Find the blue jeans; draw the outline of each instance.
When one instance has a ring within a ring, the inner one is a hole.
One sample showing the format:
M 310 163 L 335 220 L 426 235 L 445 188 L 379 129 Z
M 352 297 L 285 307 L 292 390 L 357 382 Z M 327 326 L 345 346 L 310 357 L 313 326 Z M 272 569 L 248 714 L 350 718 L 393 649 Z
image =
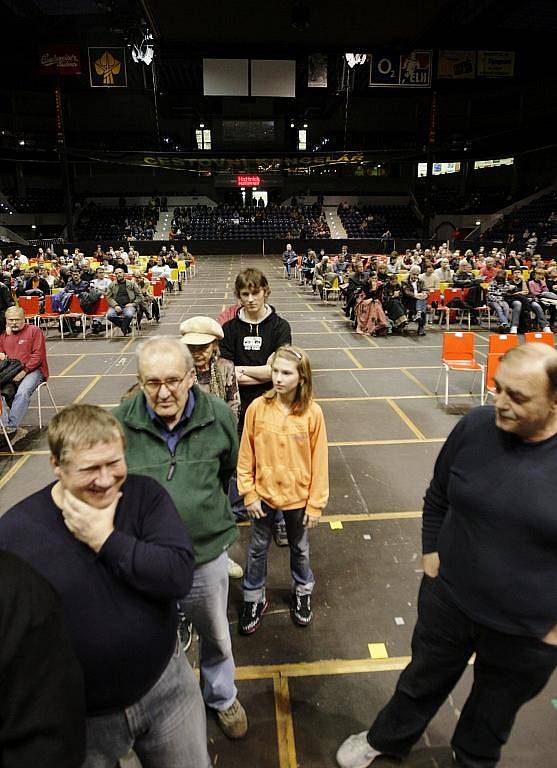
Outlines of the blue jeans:
M 501 325 L 508 325 L 509 321 L 510 307 L 506 301 L 497 302 L 493 301 L 488 301 L 488 306 L 495 310 Z
M 9 413 L 3 398 L 2 420 L 7 428 L 17 428 L 23 419 L 28 410 L 30 399 L 33 393 L 44 380 L 44 377 L 38 369 L 27 374 L 19 383 Z
M 265 517 L 252 520 L 252 531 L 243 583 L 244 600 L 248 602 L 262 602 L 265 598 L 265 587 L 267 571 L 267 556 L 269 547 L 272 540 L 272 532 L 275 516 L 279 511 L 262 502 L 262 509 L 267 513 Z M 293 590 L 298 594 L 311 594 L 314 587 L 314 576 L 311 569 L 309 556 L 310 552 L 308 530 L 303 527 L 304 508 L 292 510 L 282 510 L 284 517 L 290 550 L 290 564 L 293 582 Z
M 136 307 L 122 307 L 122 313 L 117 313 L 115 309 L 112 307 L 107 310 L 107 317 L 109 321 L 123 330 L 127 330 L 130 326 L 136 313 Z
M 229 581 L 228 574 L 228 554 L 224 552 L 212 561 L 196 567 L 192 587 L 187 597 L 178 604 L 185 615 L 195 626 L 200 638 L 199 661 L 203 697 L 207 706 L 220 711 L 228 709 L 237 698 L 237 689 L 234 682 L 235 670 L 227 611 Z
M 156 684 L 137 702 L 121 712 L 86 718 L 86 758 L 82 768 L 114 768 L 118 760 L 126 756 L 132 748 L 140 759 L 143 768 L 209 768 L 211 764 L 207 749 L 206 717 L 199 686 L 189 663 L 179 647 Z

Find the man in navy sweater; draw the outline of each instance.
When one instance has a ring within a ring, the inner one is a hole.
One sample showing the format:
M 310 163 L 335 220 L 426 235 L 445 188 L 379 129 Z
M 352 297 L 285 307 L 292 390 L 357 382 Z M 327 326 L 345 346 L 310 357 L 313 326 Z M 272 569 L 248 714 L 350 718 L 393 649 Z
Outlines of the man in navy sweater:
M 70 639 L 83 671 L 87 714 L 86 730 L 87 752 L 84 768 L 111 768 L 133 748 L 145 768 L 208 768 L 205 713 L 199 686 L 186 659 L 177 645 L 177 602 L 189 593 L 195 568 L 192 543 L 169 495 L 154 479 L 127 474 L 122 430 L 116 418 L 95 405 L 72 405 L 56 415 L 49 425 L 48 438 L 56 481 L 16 505 L 0 519 L 0 547 L 20 556 L 48 580 L 60 596 Z
M 506 353 L 496 373 L 495 408 L 474 409 L 456 425 L 437 459 L 434 475 L 425 497 L 422 534 L 424 575 L 418 599 L 418 618 L 412 641 L 412 661 L 400 676 L 394 696 L 379 714 L 370 730 L 349 737 L 336 753 L 340 768 L 367 768 L 380 753 L 402 758 L 409 752 L 462 675 L 474 652 L 474 683 L 451 741 L 458 768 L 491 768 L 497 764 L 519 708 L 540 693 L 557 666 L 557 472 L 557 351 L 544 344 L 525 344 Z

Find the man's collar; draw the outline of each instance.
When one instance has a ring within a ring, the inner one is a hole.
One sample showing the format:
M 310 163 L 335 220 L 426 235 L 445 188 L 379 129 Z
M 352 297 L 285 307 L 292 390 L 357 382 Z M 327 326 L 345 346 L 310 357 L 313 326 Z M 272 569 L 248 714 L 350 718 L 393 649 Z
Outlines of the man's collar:
M 178 422 L 172 429 L 168 429 L 166 424 L 156 413 L 145 398 L 146 409 L 152 422 L 157 426 L 162 428 L 165 432 L 171 432 L 184 426 L 186 422 L 192 415 L 195 405 L 195 397 L 191 388 L 188 393 L 188 397 L 182 413 Z

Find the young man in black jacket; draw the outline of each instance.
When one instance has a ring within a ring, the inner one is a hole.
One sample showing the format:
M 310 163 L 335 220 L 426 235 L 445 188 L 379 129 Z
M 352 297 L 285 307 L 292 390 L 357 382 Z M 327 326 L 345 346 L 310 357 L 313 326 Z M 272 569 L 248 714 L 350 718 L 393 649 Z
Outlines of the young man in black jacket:
M 235 281 L 235 294 L 242 306 L 234 317 L 223 325 L 224 338 L 220 342 L 220 350 L 222 357 L 231 360 L 235 366 L 241 401 L 239 420 L 239 435 L 242 431 L 245 413 L 250 403 L 272 387 L 270 357 L 280 346 L 290 344 L 292 340 L 291 328 L 288 322 L 276 314 L 275 309 L 266 303 L 271 291 L 267 278 L 259 269 L 247 268 L 238 274 Z M 275 542 L 280 546 L 288 546 L 284 520 L 281 514 L 275 517 Z M 242 515 L 244 508 L 237 491 L 233 488 L 231 492 L 231 501 L 236 515 Z
M 557 666 L 557 518 L 555 514 L 557 446 L 557 351 L 544 344 L 526 344 L 507 352 L 496 373 L 495 408 L 475 408 L 456 425 L 440 453 L 424 502 L 422 533 L 424 575 L 418 599 L 418 619 L 412 639 L 412 661 L 400 676 L 394 696 L 378 715 L 370 730 L 349 737 L 341 746 L 336 757 L 340 768 L 366 768 L 381 754 L 402 758 L 406 756 L 459 680 L 475 652 L 473 688 L 463 708 L 451 742 L 458 768 L 492 768 L 497 765 L 519 708 L 541 692 Z

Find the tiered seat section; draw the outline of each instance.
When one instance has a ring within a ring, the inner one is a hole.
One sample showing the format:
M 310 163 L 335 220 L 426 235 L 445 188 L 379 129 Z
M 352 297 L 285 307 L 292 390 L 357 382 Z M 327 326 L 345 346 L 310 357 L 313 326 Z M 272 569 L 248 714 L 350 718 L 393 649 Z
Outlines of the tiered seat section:
M 136 240 L 153 240 L 157 225 L 159 212 L 157 207 L 132 205 L 117 207 L 107 207 L 89 204 L 80 215 L 77 227 L 79 239 L 86 240 L 104 241 L 109 240 L 122 240 L 131 237 Z
M 338 208 L 338 214 L 346 231 L 348 238 L 352 239 L 361 238 L 380 238 L 387 230 L 391 232 L 391 237 L 413 238 L 418 236 L 420 223 L 411 205 L 384 205 L 350 206 L 343 203 Z
M 212 207 L 202 205 L 175 208 L 170 235 L 175 239 L 265 239 L 330 238 L 330 232 L 321 206 L 316 204 L 305 206 L 281 206 L 270 204 L 266 207 L 236 207 L 227 203 Z
M 538 239 L 538 244 L 544 243 L 557 238 L 557 191 L 553 191 L 543 196 L 538 198 L 527 204 L 508 213 L 490 229 L 486 231 L 484 236 L 486 240 L 502 241 L 507 242 L 511 236 L 515 236 L 513 242 L 520 244 L 527 242 L 529 236 L 535 233 Z
M 14 210 L 21 214 L 52 213 L 61 213 L 64 209 L 64 198 L 62 190 L 56 189 L 29 188 L 25 196 L 18 196 L 14 189 L 8 189 L 4 191 L 10 203 Z

